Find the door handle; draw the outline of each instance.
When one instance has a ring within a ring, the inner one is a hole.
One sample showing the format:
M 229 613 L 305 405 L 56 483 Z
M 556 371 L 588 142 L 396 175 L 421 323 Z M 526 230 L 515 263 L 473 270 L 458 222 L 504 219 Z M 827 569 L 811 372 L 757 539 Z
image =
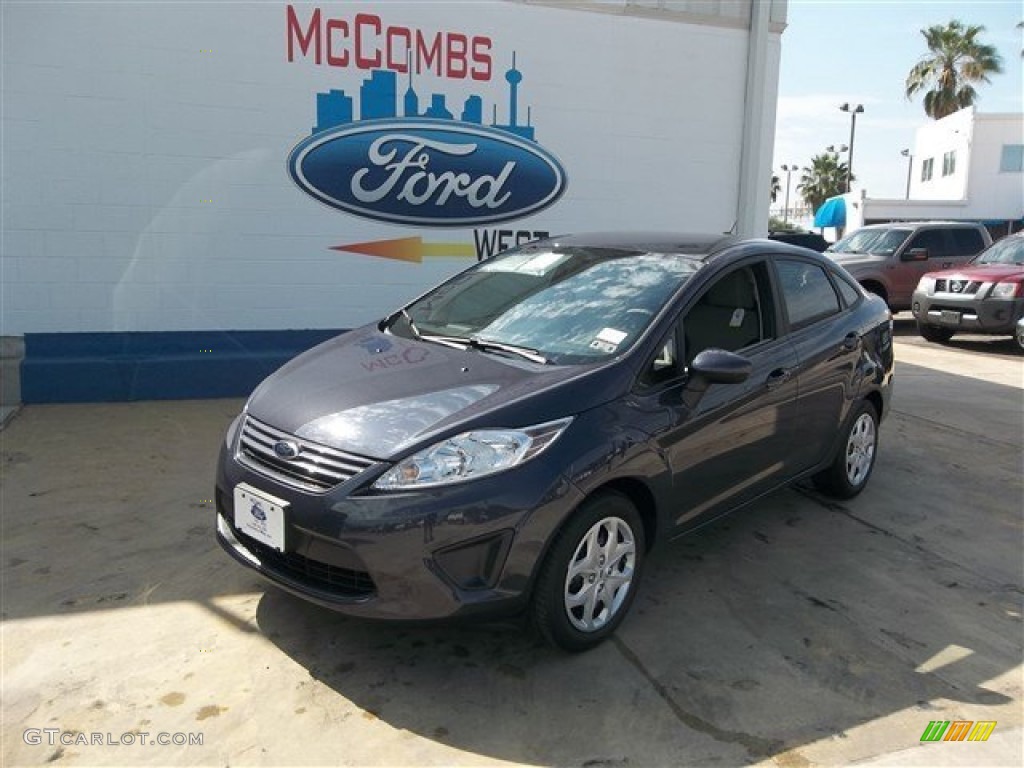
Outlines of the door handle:
M 842 351 L 853 351 L 858 347 L 860 339 L 856 333 L 851 332 L 844 338 L 841 347 Z
M 792 373 L 791 369 L 781 368 L 773 371 L 769 374 L 766 380 L 766 386 L 768 390 L 774 390 L 781 386 L 792 378 Z
M 949 261 L 947 262 L 943 262 L 942 264 L 942 268 L 950 268 L 954 265 L 953 262 Z

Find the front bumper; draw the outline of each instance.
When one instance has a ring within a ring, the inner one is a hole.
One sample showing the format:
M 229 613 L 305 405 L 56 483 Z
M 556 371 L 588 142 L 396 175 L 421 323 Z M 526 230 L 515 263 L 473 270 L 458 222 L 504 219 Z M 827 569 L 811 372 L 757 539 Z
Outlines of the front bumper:
M 919 323 L 963 332 L 985 334 L 1013 334 L 1017 320 L 1024 316 L 1024 298 L 1000 299 L 958 296 L 954 294 L 928 294 L 922 291 L 914 291 L 912 302 L 912 312 Z
M 519 612 L 527 603 L 535 569 L 555 529 L 583 497 L 555 468 L 565 466 L 554 454 L 557 444 L 545 455 L 507 472 L 470 482 L 411 493 L 379 493 L 366 488 L 386 467 L 382 464 L 322 495 L 290 487 L 237 462 L 233 449 L 223 445 L 216 480 L 217 538 L 222 547 L 237 560 L 284 589 L 313 602 L 350 615 L 369 618 L 422 621 L 470 616 L 500 616 Z M 287 502 L 284 553 L 242 534 L 234 525 L 234 488 L 241 482 Z

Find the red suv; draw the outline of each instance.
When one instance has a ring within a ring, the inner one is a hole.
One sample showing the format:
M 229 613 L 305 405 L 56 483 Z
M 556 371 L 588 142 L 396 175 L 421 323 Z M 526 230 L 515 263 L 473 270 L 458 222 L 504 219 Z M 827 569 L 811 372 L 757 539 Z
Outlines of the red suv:
M 924 274 L 912 297 L 912 308 L 921 336 L 932 342 L 946 342 L 957 332 L 1014 336 L 1018 345 L 1024 352 L 1024 340 L 1014 330 L 1024 315 L 1024 233 L 1017 233 L 996 242 L 963 267 Z

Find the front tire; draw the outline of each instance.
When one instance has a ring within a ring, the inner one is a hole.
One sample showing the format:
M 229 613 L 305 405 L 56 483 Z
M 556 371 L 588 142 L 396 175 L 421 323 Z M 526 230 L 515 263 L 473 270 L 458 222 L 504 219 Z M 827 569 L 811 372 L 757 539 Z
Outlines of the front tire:
M 954 334 L 953 330 L 938 327 L 919 322 L 917 326 L 919 334 L 927 341 L 935 343 L 945 343 L 949 341 Z
M 580 652 L 595 647 L 613 633 L 622 622 L 634 599 L 645 555 L 644 527 L 636 508 L 628 498 L 618 492 L 604 492 L 585 501 L 557 535 L 541 567 L 534 593 L 532 616 L 535 627 L 549 644 L 568 652 Z
M 1018 351 L 1024 354 L 1024 324 L 1018 323 L 1016 327 L 1014 337 Z
M 829 467 L 813 477 L 813 480 L 818 489 L 831 496 L 842 499 L 849 499 L 859 494 L 865 487 L 873 469 L 877 452 L 878 436 L 878 414 L 873 404 L 864 400 L 856 409 L 843 438 L 842 447 Z

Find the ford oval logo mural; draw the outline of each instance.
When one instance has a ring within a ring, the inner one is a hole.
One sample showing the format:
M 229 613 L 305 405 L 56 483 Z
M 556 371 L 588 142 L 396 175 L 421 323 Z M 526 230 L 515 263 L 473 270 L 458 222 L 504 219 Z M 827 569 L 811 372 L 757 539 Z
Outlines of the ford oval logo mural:
M 419 118 L 415 119 L 373 120 L 339 126 L 312 135 L 294 147 L 288 158 L 289 173 L 300 188 L 327 205 L 361 217 L 401 224 L 432 227 L 454 227 L 507 221 L 533 214 L 555 203 L 566 189 L 566 175 L 557 159 L 533 141 L 498 128 L 462 122 Z

